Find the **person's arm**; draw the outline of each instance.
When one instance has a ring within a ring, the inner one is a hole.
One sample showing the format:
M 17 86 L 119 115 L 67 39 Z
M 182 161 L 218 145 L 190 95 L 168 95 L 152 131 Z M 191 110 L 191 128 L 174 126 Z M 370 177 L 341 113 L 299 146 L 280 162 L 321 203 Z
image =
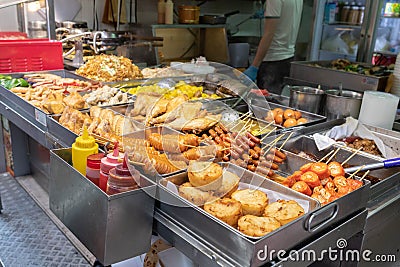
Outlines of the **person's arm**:
M 255 57 L 253 61 L 252 65 L 258 68 L 266 55 L 271 43 L 278 24 L 279 18 L 266 18 L 264 24 L 264 30 L 263 35 L 259 43 Z

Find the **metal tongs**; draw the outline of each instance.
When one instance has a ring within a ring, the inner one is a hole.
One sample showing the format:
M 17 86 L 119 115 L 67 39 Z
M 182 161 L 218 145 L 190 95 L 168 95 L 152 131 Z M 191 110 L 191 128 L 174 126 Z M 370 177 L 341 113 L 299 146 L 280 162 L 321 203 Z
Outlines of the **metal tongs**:
M 382 168 L 386 168 L 399 167 L 400 165 L 400 158 L 398 157 L 396 158 L 394 158 L 381 161 L 383 162 L 367 164 L 361 168 L 358 166 L 346 168 L 343 170 L 347 173 L 352 173 L 356 171 L 360 171 L 373 170 Z

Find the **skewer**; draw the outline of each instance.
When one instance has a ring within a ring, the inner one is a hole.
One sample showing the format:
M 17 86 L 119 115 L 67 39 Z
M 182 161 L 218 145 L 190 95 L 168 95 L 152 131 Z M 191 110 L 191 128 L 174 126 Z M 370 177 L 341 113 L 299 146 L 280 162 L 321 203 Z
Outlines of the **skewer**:
M 272 121 L 269 123 L 264 127 L 260 129 L 259 130 L 260 135 L 263 131 L 264 130 L 266 129 L 274 123 L 274 121 Z
M 134 165 L 141 166 L 145 166 L 145 163 L 137 162 L 128 160 L 129 163 Z
M 282 144 L 278 149 L 280 151 L 291 137 L 294 133 L 295 132 L 291 132 L 284 142 Z
M 322 162 L 324 160 L 333 153 L 334 153 L 335 150 L 332 150 L 329 152 L 323 157 L 319 160 L 316 162 Z
M 238 123 L 234 124 L 234 126 L 230 128 L 233 128 L 238 125 L 240 122 L 242 120 L 246 117 L 250 116 L 250 112 L 249 111 L 245 113 L 238 118 Z M 229 127 L 231 124 L 236 122 L 237 121 L 232 121 L 234 122 L 231 122 L 226 125 L 225 126 L 225 127 Z
M 197 148 L 197 146 L 190 145 L 186 144 L 181 144 L 181 145 L 192 148 Z
M 276 138 L 264 147 L 265 148 L 269 147 L 263 154 L 263 156 L 267 154 L 278 141 L 282 138 L 284 138 L 282 137 L 286 134 L 284 134 L 280 135 L 280 136 Z
M 342 166 L 346 163 L 358 153 L 362 148 L 361 146 L 360 148 L 354 151 L 346 160 L 341 163 Z
M 273 132 L 278 128 L 276 127 L 273 128 L 273 129 L 260 139 L 260 143 L 261 142 L 266 138 Z
M 363 175 L 360 180 L 361 181 L 369 174 L 370 170 L 369 170 L 367 171 L 363 174 Z
M 363 165 L 359 167 L 355 172 L 350 175 L 347 179 L 349 179 L 356 175 L 359 171 L 365 167 L 365 165 Z
M 254 121 L 252 119 L 251 122 L 249 126 L 245 128 L 249 128 L 245 130 L 248 132 L 250 132 L 251 128 L 253 125 Z
M 327 165 L 334 157 L 339 151 L 341 149 L 339 146 L 335 151 L 326 162 Z
M 240 135 L 242 133 L 243 129 L 246 130 L 247 125 L 250 121 L 251 123 L 251 120 L 247 120 L 247 121 L 243 127 L 238 131 L 238 135 Z

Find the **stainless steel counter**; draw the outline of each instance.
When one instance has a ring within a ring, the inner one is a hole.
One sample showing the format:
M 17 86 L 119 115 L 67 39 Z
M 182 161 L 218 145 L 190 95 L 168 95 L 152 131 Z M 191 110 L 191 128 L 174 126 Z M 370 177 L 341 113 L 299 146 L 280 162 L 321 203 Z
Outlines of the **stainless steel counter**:
M 362 248 L 376 249 L 377 252 L 393 252 L 399 259 L 399 232 L 396 224 L 400 219 L 400 190 L 398 186 L 369 201 L 368 209 L 354 214 L 330 227 L 325 231 L 296 246 L 296 251 L 305 251 L 312 250 L 319 254 L 323 249 L 334 248 L 340 238 L 347 240 L 351 247 L 358 250 Z M 35 167 L 41 166 L 44 179 L 49 179 L 48 168 L 48 158 L 49 150 L 63 145 L 61 140 L 55 140 L 48 132 L 23 116 L 23 112 L 0 96 L 0 113 L 10 120 L 15 164 L 15 171 L 18 176 L 33 173 Z M 219 248 L 214 246 L 188 229 L 173 218 L 156 208 L 154 215 L 154 230 L 162 237 L 170 242 L 195 262 L 203 266 L 235 266 L 242 265 L 228 257 Z M 279 260 L 274 259 L 267 265 L 280 266 L 307 266 L 313 264 L 312 260 L 303 262 L 291 261 L 288 256 Z M 331 261 L 323 264 L 332 266 L 347 265 L 358 265 L 353 262 L 340 262 Z M 37 182 L 43 187 L 46 187 L 46 183 L 42 183 L 38 178 Z M 43 194 L 48 194 L 48 188 L 44 188 Z M 249 262 L 245 265 L 251 266 L 253 262 Z

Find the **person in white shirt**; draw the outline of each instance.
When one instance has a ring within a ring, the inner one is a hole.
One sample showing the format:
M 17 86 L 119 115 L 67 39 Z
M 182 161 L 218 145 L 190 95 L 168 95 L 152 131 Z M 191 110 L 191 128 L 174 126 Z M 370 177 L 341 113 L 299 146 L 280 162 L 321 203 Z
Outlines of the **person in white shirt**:
M 280 94 L 282 90 L 283 82 L 283 78 L 290 75 L 290 62 L 294 60 L 295 46 L 301 19 L 303 4 L 303 0 L 266 0 L 265 5 L 265 18 L 263 35 L 259 43 L 255 57 L 252 64 L 244 72 L 250 79 L 257 82 L 257 86 L 261 89 L 266 89 L 270 92 Z

